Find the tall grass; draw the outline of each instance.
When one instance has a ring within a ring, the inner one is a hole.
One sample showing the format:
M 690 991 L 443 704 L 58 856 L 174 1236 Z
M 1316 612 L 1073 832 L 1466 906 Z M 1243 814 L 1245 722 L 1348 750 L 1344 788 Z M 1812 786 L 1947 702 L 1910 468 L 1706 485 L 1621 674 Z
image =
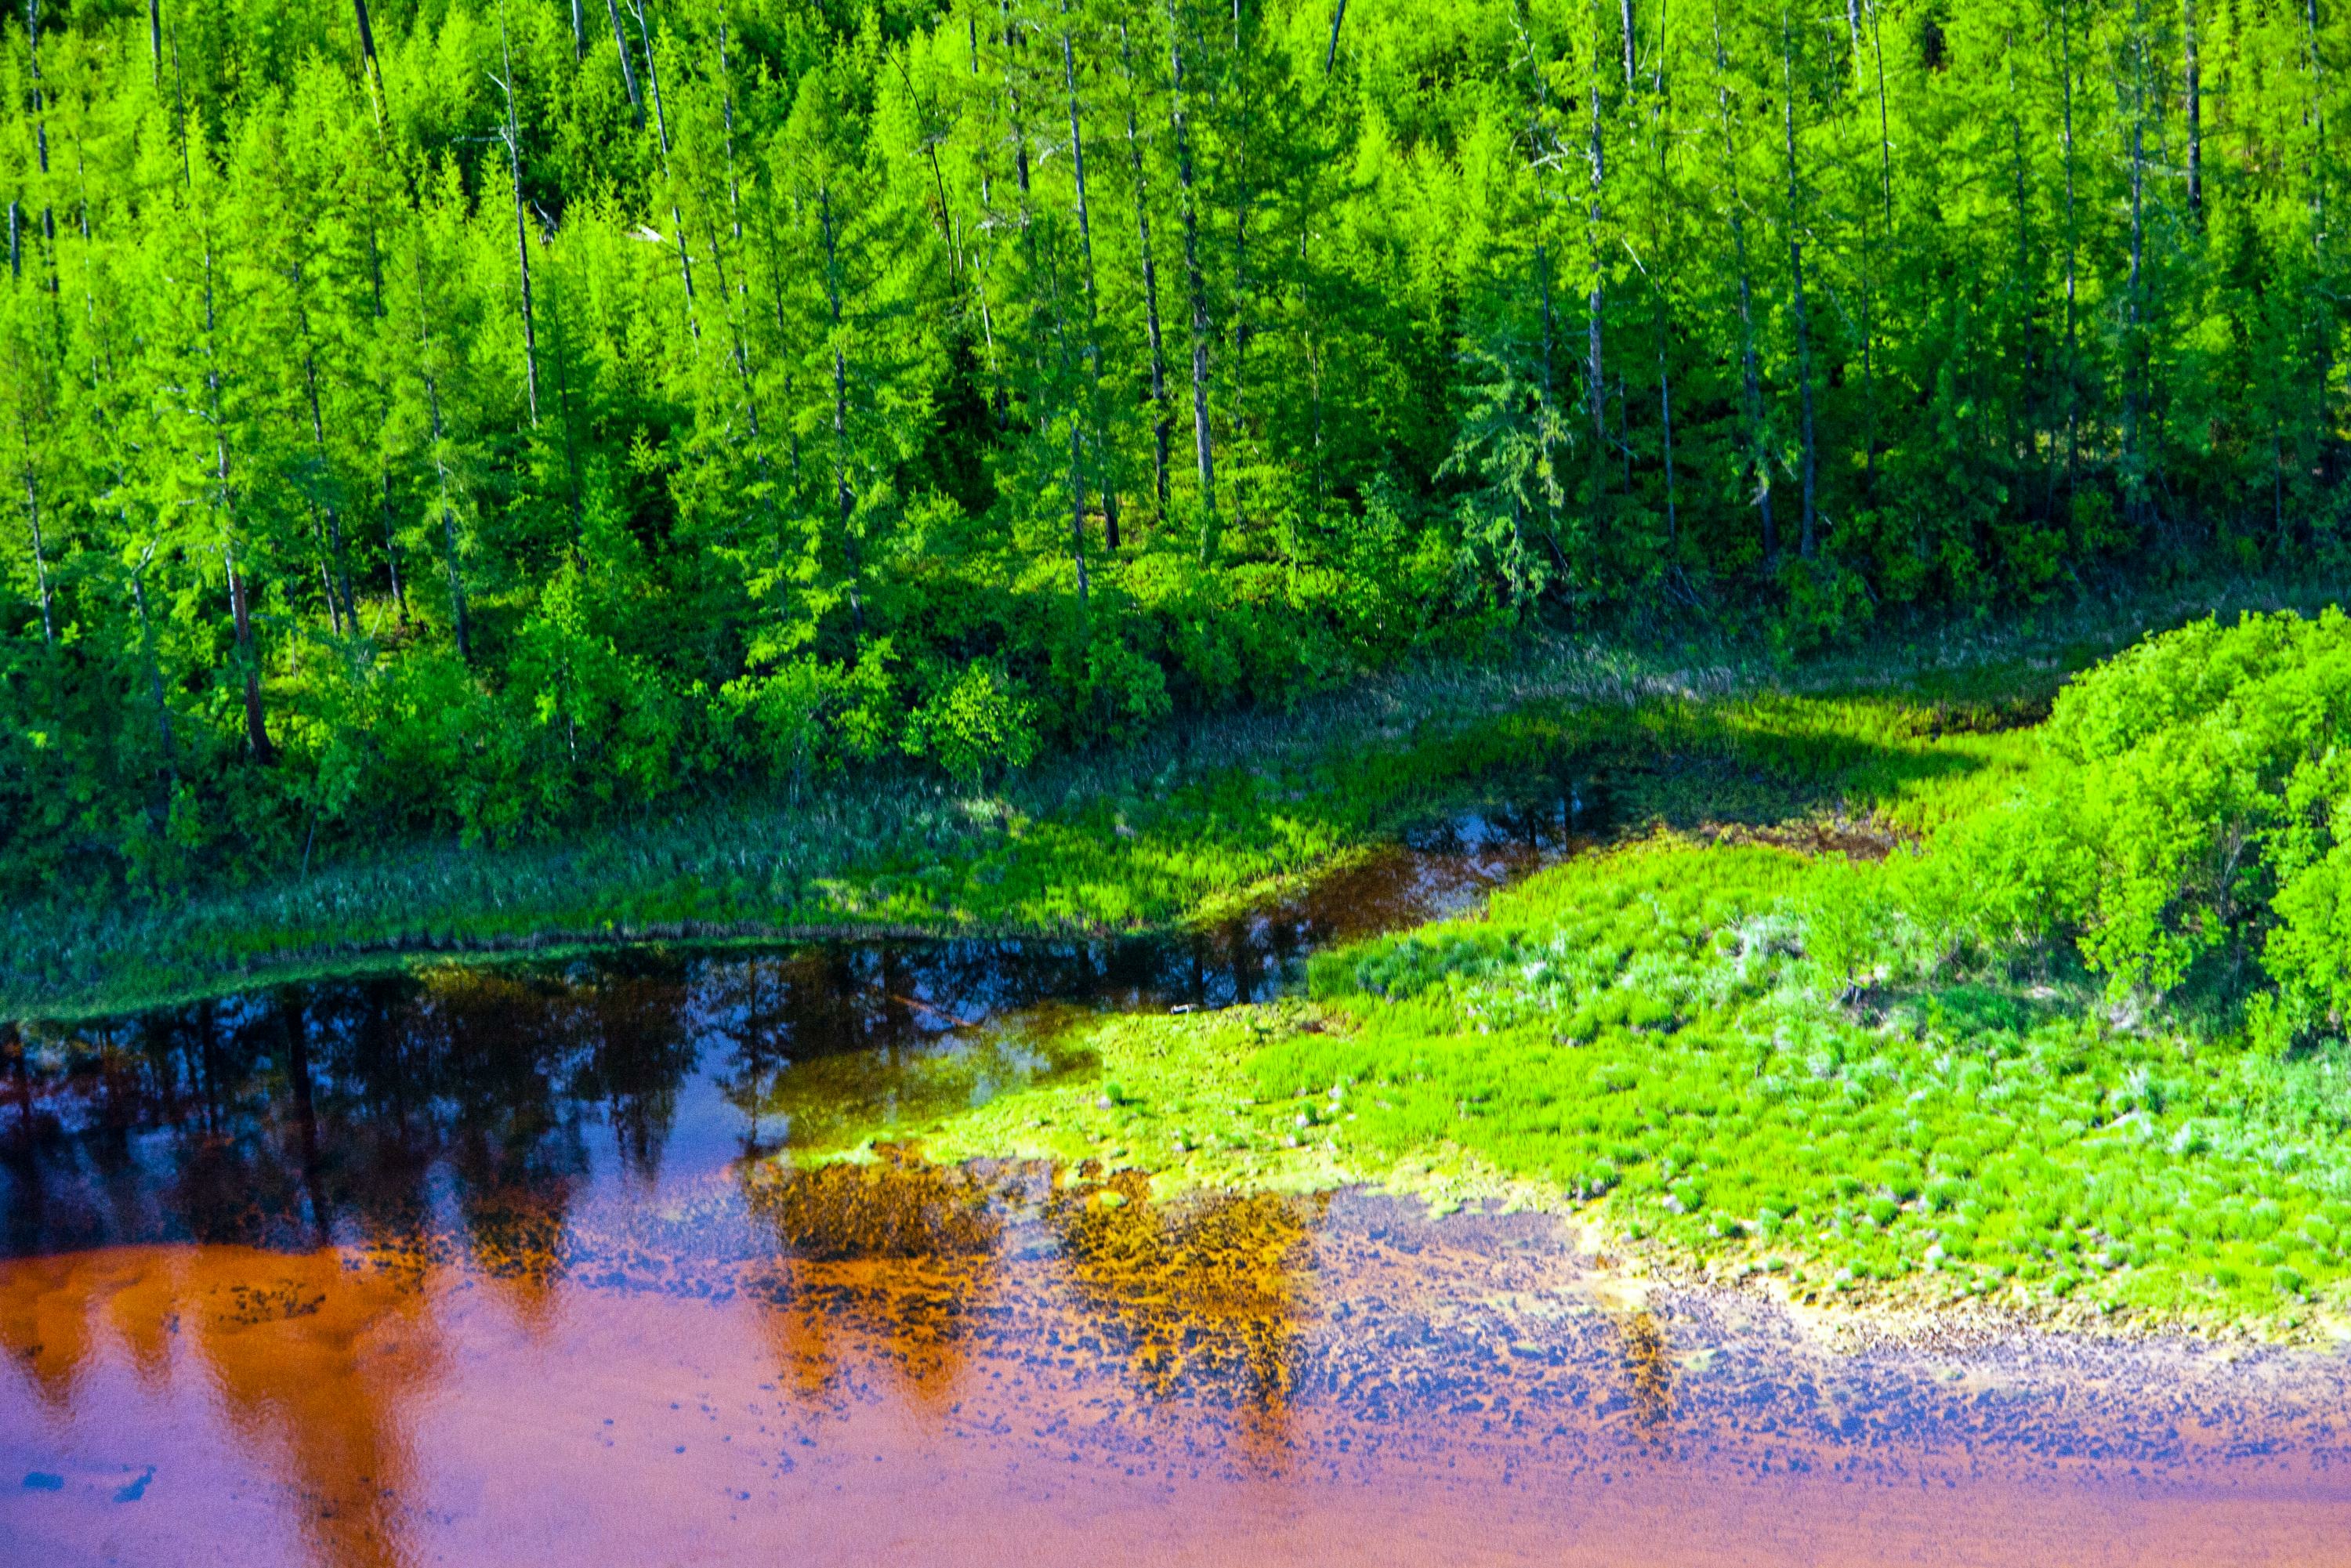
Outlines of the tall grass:
M 2212 601 L 2207 594 L 2078 609 L 1995 632 L 1957 628 L 1791 670 L 1755 649 L 1715 642 L 1646 647 L 1552 635 L 1531 636 L 1500 659 L 1406 668 L 1282 713 L 1243 714 L 1175 726 L 1126 751 L 1061 757 L 971 793 L 911 769 L 881 768 L 794 789 L 744 789 L 557 846 L 465 850 L 444 841 L 397 844 L 253 885 L 134 904 L 36 902 L 0 913 L 0 1012 L 64 1018 L 113 1011 L 259 983 L 395 964 L 408 955 L 485 953 L 620 942 L 779 938 L 830 934 L 1106 932 L 1168 925 L 1245 903 L 1505 777 L 1613 760 L 1651 770 L 1629 809 L 1664 820 L 1765 819 L 1850 795 L 1905 823 L 1933 769 L 1991 773 L 1916 745 L 1948 727 L 1987 729 L 2022 716 L 2071 668 Z M 1844 711 L 1774 706 L 1774 699 L 1839 691 L 1855 694 Z M 2282 597 L 2262 584 L 2237 584 L 2220 596 L 2259 605 Z

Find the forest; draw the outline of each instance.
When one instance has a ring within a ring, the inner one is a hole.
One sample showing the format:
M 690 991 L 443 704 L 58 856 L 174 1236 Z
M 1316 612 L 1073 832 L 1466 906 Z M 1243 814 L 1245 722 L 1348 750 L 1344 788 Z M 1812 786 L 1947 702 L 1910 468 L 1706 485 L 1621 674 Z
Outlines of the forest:
M 2351 30 L 2314 0 L 1856 0 L 1809 9 L 1764 0 L 1155 0 L 549 2 L 546 0 L 23 0 L 0 32 L 8 277 L 0 290 L 0 443 L 16 495 L 0 553 L 0 885 L 139 897 L 257 879 L 412 837 L 524 844 L 721 786 L 794 791 L 847 768 L 976 782 L 1050 755 L 1124 745 L 1177 715 L 1270 708 L 1405 660 L 1491 652 L 1521 628 L 1700 628 L 1756 639 L 1783 657 L 2214 570 L 2316 580 L 2343 564 L 2344 300 L 2351 257 L 2333 235 Z

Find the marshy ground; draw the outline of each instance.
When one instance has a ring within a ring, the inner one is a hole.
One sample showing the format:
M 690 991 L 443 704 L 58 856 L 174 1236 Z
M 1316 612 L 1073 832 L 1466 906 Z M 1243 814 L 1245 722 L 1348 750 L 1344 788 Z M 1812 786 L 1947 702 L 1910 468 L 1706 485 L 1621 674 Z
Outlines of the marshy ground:
M 2048 958 L 1922 978 L 1876 959 L 1920 845 L 2033 778 L 2052 666 L 1951 685 L 1585 703 L 1544 696 L 1425 735 L 1368 787 L 1336 761 L 1208 773 L 1007 836 L 948 882 L 1191 902 L 1176 928 L 614 949 L 465 967 L 437 961 L 132 1012 L 25 1022 L 0 1114 L 0 1531 L 60 1561 L 713 1560 L 789 1546 L 801 1560 L 1162 1561 L 2021 1562 L 2328 1561 L 2343 1518 L 2337 1295 L 2346 1265 L 2335 1049 L 2253 1050 L 2209 1016 L 2115 1009 L 2082 968 Z M 1193 844 L 1249 844 L 1278 819 L 1292 835 L 1274 859 L 1184 859 L 1180 821 L 1207 801 L 1230 813 Z M 1071 831 L 1104 851 L 1053 883 L 1019 871 Z

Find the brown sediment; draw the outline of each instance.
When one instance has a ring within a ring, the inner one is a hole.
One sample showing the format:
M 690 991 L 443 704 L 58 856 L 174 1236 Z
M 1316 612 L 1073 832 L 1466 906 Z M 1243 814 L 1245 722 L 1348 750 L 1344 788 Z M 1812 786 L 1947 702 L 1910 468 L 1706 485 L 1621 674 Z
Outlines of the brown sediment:
M 1243 1194 L 1155 1204 L 1139 1176 L 1007 1167 L 938 1170 L 902 1149 L 851 1174 L 782 1175 L 753 1207 L 770 1248 L 575 1230 L 565 1267 L 543 1271 L 549 1311 L 529 1330 L 475 1261 L 400 1268 L 390 1256 L 197 1246 L 126 1248 L 0 1265 L 0 1314 L 16 1370 L 0 1377 L 1 1531 L 48 1561 L 202 1563 L 729 1562 L 787 1552 L 794 1562 L 1737 1563 L 2333 1562 L 2351 1496 L 2333 1422 L 2351 1380 L 2334 1360 L 2105 1349 L 2022 1338 L 1949 1357 L 1889 1346 L 1833 1356 L 1762 1302 L 1661 1288 L 1627 1306 L 1549 1216 L 1427 1215 L 1360 1194 L 1310 1200 Z
M 1704 822 L 1691 831 L 1691 839 L 1708 845 L 1768 845 L 1808 855 L 1841 855 L 1855 861 L 1881 862 L 1904 843 L 1914 841 L 1916 837 L 1871 820 L 1854 820 L 1840 815 L 1761 825 L 1729 822 Z

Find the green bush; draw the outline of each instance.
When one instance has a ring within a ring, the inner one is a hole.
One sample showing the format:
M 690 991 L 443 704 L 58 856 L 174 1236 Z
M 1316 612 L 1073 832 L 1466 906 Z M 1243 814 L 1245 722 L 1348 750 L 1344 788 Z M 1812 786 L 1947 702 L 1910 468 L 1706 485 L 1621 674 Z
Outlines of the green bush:
M 1990 942 L 2065 940 L 2108 981 L 2112 996 L 2171 991 L 2202 968 L 2227 985 L 2242 985 L 2257 972 L 2245 960 L 2257 956 L 2296 1025 L 2351 1006 L 2351 912 L 2346 912 L 2345 880 L 2351 860 L 2336 827 L 2351 786 L 2351 620 L 2332 609 L 2316 617 L 2252 614 L 2228 627 L 2210 619 L 2148 640 L 2072 683 L 2059 697 L 2046 732 L 2047 758 L 2009 802 L 1948 829 L 1911 885 L 1917 910 Z

